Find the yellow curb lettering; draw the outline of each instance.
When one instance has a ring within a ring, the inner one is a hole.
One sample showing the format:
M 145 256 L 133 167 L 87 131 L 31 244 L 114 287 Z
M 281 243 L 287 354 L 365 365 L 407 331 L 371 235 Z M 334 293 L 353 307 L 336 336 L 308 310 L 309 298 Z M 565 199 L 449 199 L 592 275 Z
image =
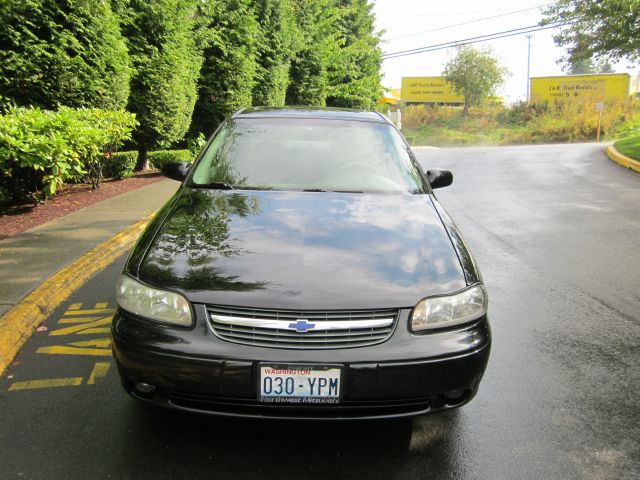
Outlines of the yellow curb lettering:
M 52 331 L 48 334 L 51 336 L 61 336 L 79 333 L 79 334 L 86 333 L 104 333 L 105 329 L 108 333 L 108 328 L 97 331 L 93 328 L 110 324 L 112 319 L 110 316 L 93 321 L 81 323 L 82 324 L 75 325 Z
M 106 327 L 102 328 L 92 328 L 78 332 L 78 334 L 100 334 L 107 333 L 111 330 L 110 329 L 109 327 Z
M 85 323 L 103 318 L 102 316 L 90 316 L 88 317 L 68 318 L 64 318 L 60 319 L 57 323 L 60 324 L 64 324 Z
M 101 308 L 97 309 L 77 310 L 67 311 L 62 315 L 67 316 L 87 315 L 106 314 L 113 314 L 114 310 L 106 308 Z

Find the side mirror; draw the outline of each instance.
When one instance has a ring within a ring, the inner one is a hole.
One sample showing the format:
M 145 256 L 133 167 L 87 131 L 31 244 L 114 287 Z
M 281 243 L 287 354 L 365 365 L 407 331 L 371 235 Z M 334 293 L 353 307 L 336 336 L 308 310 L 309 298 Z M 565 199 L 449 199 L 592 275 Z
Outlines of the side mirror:
M 431 169 L 426 172 L 430 184 L 432 189 L 446 187 L 452 184 L 453 178 L 452 172 L 448 170 L 435 169 Z
M 161 173 L 168 178 L 182 182 L 187 176 L 189 169 L 192 165 L 187 162 L 166 162 L 161 167 Z

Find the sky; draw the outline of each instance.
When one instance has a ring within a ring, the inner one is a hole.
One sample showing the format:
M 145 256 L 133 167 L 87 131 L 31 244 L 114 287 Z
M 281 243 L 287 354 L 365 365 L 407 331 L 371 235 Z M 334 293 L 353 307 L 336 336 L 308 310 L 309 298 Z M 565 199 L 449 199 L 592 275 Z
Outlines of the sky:
M 377 29 L 384 30 L 382 49 L 385 53 L 389 53 L 536 25 L 542 18 L 541 7 L 552 0 L 450 0 L 446 1 L 420 0 L 373 0 Z M 527 59 L 528 41 L 524 34 L 475 44 L 474 47 L 491 47 L 502 65 L 508 68 L 511 74 L 497 92 L 509 104 L 526 99 L 527 81 Z M 451 57 L 454 49 L 446 49 L 387 60 L 383 61 L 383 86 L 390 88 L 399 88 L 402 76 L 437 76 L 441 74 L 445 64 Z M 566 53 L 564 49 L 556 46 L 553 40 L 553 33 L 558 31 L 553 29 L 534 32 L 531 41 L 530 77 L 564 75 L 557 61 Z M 614 66 L 615 72 L 637 75 L 639 71 L 624 61 Z M 462 23 L 466 25 L 451 26 Z

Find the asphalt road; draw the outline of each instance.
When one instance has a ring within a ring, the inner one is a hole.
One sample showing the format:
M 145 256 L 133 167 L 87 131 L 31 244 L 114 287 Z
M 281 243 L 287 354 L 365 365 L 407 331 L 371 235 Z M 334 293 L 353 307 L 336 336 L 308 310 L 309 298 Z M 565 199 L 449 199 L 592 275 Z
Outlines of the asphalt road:
M 217 419 L 145 408 L 122 393 L 109 354 L 107 331 L 110 309 L 114 306 L 112 289 L 124 259 L 108 268 L 83 287 L 46 322 L 47 330 L 36 333 L 0 382 L 0 478 L 129 479 L 149 478 L 284 479 L 392 478 L 449 479 L 640 479 L 640 323 L 640 176 L 609 161 L 596 144 L 523 147 L 416 150 L 425 167 L 450 168 L 454 173 L 454 185 L 436 193 L 461 229 L 481 269 L 489 292 L 494 341 L 490 362 L 478 396 L 465 408 L 408 421 L 353 423 L 306 423 Z

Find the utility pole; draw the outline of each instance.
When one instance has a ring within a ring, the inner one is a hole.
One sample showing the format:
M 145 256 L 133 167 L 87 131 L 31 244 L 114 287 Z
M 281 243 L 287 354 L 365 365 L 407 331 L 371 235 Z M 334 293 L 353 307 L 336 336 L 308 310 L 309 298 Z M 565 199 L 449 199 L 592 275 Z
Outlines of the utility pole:
M 532 33 L 525 36 L 528 40 L 528 52 L 527 69 L 527 73 L 526 100 L 528 104 L 530 100 L 530 70 L 531 38 L 533 37 Z

